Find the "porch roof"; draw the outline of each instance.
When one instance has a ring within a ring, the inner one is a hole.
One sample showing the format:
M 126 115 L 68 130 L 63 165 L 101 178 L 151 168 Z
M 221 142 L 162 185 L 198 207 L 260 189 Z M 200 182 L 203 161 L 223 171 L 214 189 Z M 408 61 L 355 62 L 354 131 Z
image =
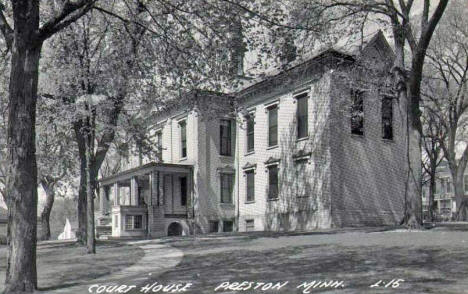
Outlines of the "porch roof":
M 141 176 L 150 173 L 151 171 L 174 172 L 191 172 L 193 165 L 183 164 L 160 163 L 158 162 L 151 162 L 144 165 L 138 167 L 123 171 L 114 175 L 99 179 L 98 181 L 100 185 L 105 186 L 118 182 L 131 179 L 131 178 L 137 176 Z

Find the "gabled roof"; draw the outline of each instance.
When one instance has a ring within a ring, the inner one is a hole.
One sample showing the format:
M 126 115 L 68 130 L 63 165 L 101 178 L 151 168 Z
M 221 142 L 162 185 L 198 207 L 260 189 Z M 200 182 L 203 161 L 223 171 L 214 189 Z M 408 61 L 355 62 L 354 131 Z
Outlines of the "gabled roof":
M 382 55 L 387 57 L 388 60 L 393 60 L 394 53 L 387 41 L 382 31 L 379 31 L 360 41 L 359 46 L 355 44 L 343 44 L 331 47 L 314 55 L 302 63 L 294 64 L 285 70 L 276 73 L 260 80 L 251 80 L 248 86 L 234 94 L 241 100 L 247 99 L 252 96 L 257 96 L 272 90 L 274 88 L 279 88 L 283 85 L 289 85 L 295 82 L 299 78 L 303 79 L 311 76 L 316 73 L 323 72 L 325 68 L 333 68 L 354 63 L 361 58 L 365 58 L 369 51 L 373 48 L 378 48 Z

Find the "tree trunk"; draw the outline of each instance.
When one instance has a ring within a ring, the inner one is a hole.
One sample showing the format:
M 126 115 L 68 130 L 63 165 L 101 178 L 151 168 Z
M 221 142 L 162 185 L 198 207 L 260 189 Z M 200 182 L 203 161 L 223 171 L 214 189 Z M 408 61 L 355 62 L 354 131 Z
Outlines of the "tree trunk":
M 9 168 L 7 181 L 8 221 L 8 253 L 4 294 L 17 293 L 32 293 L 37 287 L 36 253 L 37 233 L 37 167 L 35 153 L 35 134 L 36 106 L 39 62 L 42 43 L 37 41 L 37 33 L 39 25 L 39 1 L 12 1 L 13 7 L 15 34 L 12 46 L 11 69 L 9 89 L 8 143 L 8 162 Z
M 41 232 L 39 238 L 41 240 L 49 240 L 51 236 L 50 227 L 50 216 L 51 212 L 54 202 L 55 198 L 55 194 L 54 185 L 42 181 L 41 184 L 46 194 L 46 202 L 44 206 L 43 210 L 41 214 Z
M 94 139 L 91 133 L 91 126 L 88 116 L 86 126 L 86 135 L 85 139 L 86 145 L 86 171 L 87 187 L 86 191 L 87 207 L 87 254 L 96 254 L 95 243 L 95 235 L 94 212 L 94 197 L 95 181 L 94 176 L 92 172 L 92 157 L 94 153 L 93 143 Z
M 436 184 L 435 171 L 435 167 L 433 170 L 431 166 L 431 170 L 429 186 L 428 205 L 428 217 L 430 222 L 433 222 L 434 220 L 434 213 L 433 208 L 434 199 Z
M 395 87 L 398 97 L 398 101 L 402 104 L 402 108 L 406 110 L 407 118 L 405 123 L 406 127 L 406 140 L 407 148 L 405 156 L 406 158 L 406 179 L 405 188 L 404 211 L 403 219 L 401 223 L 410 228 L 420 228 L 422 221 L 421 177 L 422 173 L 421 152 L 421 134 L 414 123 L 419 117 L 414 117 L 413 109 L 414 105 L 409 92 L 408 81 L 406 74 L 404 57 L 405 39 L 403 32 L 399 29 L 398 25 L 394 24 L 393 31 L 395 46 L 395 58 L 393 70 L 395 82 Z
M 408 128 L 408 165 L 406 201 L 406 205 L 404 220 L 405 225 L 410 228 L 420 228 L 422 223 L 422 199 L 421 195 L 422 183 L 422 173 L 421 150 L 421 138 L 419 130 L 416 129 L 410 121 Z
M 78 198 L 77 203 L 78 227 L 78 231 L 75 233 L 79 243 L 86 244 L 87 236 L 87 202 L 86 198 L 87 192 L 87 177 L 86 168 L 87 168 L 85 139 L 82 133 L 82 121 L 78 121 L 74 123 L 73 129 L 74 127 L 75 136 L 78 146 L 79 151 L 80 169 L 80 181 Z

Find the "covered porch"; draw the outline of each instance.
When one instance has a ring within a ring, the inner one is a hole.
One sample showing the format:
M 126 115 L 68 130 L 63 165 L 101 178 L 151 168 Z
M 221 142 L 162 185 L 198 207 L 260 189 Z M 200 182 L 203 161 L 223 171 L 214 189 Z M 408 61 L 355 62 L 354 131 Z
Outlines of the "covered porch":
M 145 165 L 116 174 L 99 180 L 99 212 L 97 218 L 97 231 L 111 231 L 111 236 L 117 238 L 128 238 L 157 237 L 171 235 L 181 235 L 189 233 L 188 219 L 193 217 L 193 177 L 192 166 L 162 163 L 150 163 Z

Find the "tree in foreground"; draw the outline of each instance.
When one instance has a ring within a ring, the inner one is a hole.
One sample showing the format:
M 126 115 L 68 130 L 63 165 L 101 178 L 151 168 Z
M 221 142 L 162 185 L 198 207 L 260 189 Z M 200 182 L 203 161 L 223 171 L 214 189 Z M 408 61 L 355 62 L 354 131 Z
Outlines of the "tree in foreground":
M 37 171 L 35 139 L 36 104 L 38 85 L 40 55 L 44 41 L 79 18 L 90 10 L 95 1 L 90 0 L 53 2 L 56 6 L 46 6 L 52 4 L 38 1 L 16 0 L 0 4 L 0 27 L 6 46 L 11 51 L 11 67 L 9 87 L 9 107 L 7 133 L 7 163 L 8 167 L 6 187 L 7 191 L 8 215 L 8 255 L 4 293 L 32 293 L 37 287 L 36 253 L 37 209 Z M 46 8 L 41 15 L 40 5 Z M 11 15 L 11 19 L 7 19 L 7 15 Z
M 468 135 L 468 22 L 466 18 L 468 7 L 464 1 L 452 1 L 435 34 L 434 39 L 428 49 L 428 62 L 425 72 L 427 81 L 423 93 L 425 100 L 425 110 L 435 123 L 440 131 L 436 138 L 444 157 L 447 161 L 453 181 L 456 203 L 456 218 L 461 221 L 468 219 L 468 201 L 464 195 L 463 179 L 468 161 L 468 144 L 466 144 Z

